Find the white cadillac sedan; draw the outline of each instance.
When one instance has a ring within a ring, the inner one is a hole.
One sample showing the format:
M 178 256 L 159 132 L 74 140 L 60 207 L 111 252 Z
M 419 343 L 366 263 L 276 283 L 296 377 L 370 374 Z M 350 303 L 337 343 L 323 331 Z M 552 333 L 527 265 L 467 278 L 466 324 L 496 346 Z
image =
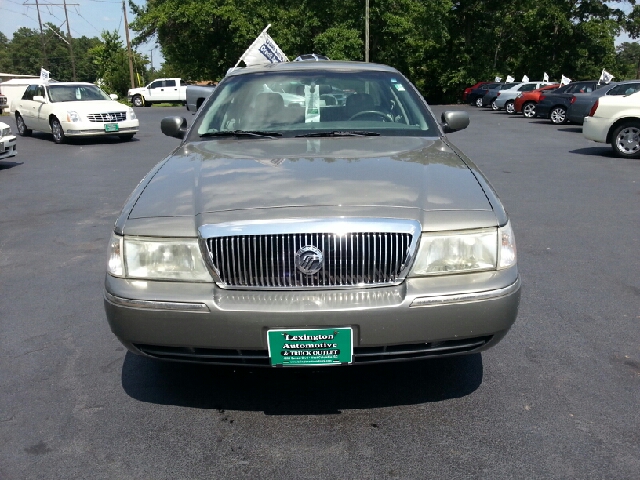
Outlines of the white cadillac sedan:
M 610 143 L 617 156 L 625 158 L 640 158 L 640 91 L 629 95 L 619 96 L 604 96 L 598 99 L 585 119 L 583 126 L 583 135 L 588 139 L 603 143 Z
M 7 124 L 3 122 L 0 122 L 0 159 L 12 157 L 17 154 L 16 141 L 16 137 L 12 134 L 11 127 Z
M 133 109 L 116 101 L 117 95 L 109 96 L 98 87 L 90 83 L 70 82 L 47 84 L 32 84 L 27 87 L 21 99 L 12 103 L 11 109 L 15 116 L 18 133 L 22 136 L 30 136 L 33 130 L 52 133 L 54 142 L 59 144 L 72 137 L 103 135 L 116 135 L 123 140 L 130 140 L 139 131 L 139 123 Z

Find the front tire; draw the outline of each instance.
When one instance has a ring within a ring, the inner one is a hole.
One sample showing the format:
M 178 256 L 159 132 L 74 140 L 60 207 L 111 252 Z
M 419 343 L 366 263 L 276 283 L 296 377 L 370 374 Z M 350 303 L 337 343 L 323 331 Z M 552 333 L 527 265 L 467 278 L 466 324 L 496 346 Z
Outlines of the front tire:
M 18 113 L 16 113 L 16 123 L 18 134 L 25 137 L 27 136 L 31 136 L 32 132 L 32 130 L 27 128 L 27 127 L 22 116 Z
M 534 118 L 535 116 L 535 108 L 536 104 L 533 102 L 527 102 L 523 107 L 522 112 L 523 110 L 523 115 L 527 118 Z
M 566 115 L 566 110 L 564 107 L 558 106 L 552 109 L 550 113 L 550 119 L 552 123 L 557 124 L 562 124 L 566 123 L 567 120 Z
M 618 157 L 635 159 L 640 158 L 640 122 L 632 121 L 618 126 L 614 131 L 611 138 L 611 145 L 615 153 Z
M 136 95 L 132 98 L 132 102 L 135 107 L 140 107 L 144 106 L 144 102 L 141 96 L 140 95 Z
M 505 103 L 505 110 L 507 114 L 515 114 L 515 105 L 513 101 L 509 101 Z
M 482 98 L 480 97 L 476 99 L 475 106 L 479 108 L 482 107 Z
M 58 119 L 54 117 L 51 121 L 51 128 L 53 139 L 56 144 L 61 144 L 65 142 L 65 135 L 61 125 Z

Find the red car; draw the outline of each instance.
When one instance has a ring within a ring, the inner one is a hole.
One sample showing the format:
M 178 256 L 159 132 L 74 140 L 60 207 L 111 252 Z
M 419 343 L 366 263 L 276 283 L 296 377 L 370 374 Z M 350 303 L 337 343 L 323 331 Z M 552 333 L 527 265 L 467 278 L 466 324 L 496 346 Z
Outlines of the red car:
M 520 93 L 515 100 L 515 113 L 523 113 L 526 118 L 533 118 L 535 115 L 535 107 L 539 100 L 539 98 L 542 92 L 547 92 L 559 88 L 561 84 L 555 84 L 553 85 L 548 85 L 532 91 Z
M 462 96 L 463 103 L 466 103 L 467 101 L 467 95 L 474 89 L 478 88 L 482 85 L 483 85 L 490 82 L 479 82 L 474 85 L 470 87 L 465 89 L 463 93 L 463 98 Z

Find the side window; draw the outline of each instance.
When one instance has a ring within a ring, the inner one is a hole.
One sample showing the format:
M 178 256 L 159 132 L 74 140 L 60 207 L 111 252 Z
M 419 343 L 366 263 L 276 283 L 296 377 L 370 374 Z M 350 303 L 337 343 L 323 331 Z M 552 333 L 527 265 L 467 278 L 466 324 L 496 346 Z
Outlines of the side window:
M 155 81 L 150 84 L 149 89 L 153 89 L 162 87 L 162 81 Z
M 640 88 L 640 83 L 635 84 L 629 84 L 617 85 L 607 92 L 607 95 L 615 96 L 626 95 L 637 92 Z
M 37 86 L 36 87 L 36 91 L 34 95 L 39 96 L 45 97 L 46 98 L 45 94 L 45 90 L 43 86 L 41 85 Z
M 523 85 L 517 90 L 523 92 L 530 91 L 534 90 L 536 88 L 536 84 L 527 84 Z
M 166 80 L 165 82 L 165 86 L 168 87 L 175 87 L 176 85 L 176 84 L 175 80 Z
M 26 89 L 23 95 L 22 100 L 32 100 L 33 98 L 36 87 L 35 85 L 31 85 L 26 88 Z

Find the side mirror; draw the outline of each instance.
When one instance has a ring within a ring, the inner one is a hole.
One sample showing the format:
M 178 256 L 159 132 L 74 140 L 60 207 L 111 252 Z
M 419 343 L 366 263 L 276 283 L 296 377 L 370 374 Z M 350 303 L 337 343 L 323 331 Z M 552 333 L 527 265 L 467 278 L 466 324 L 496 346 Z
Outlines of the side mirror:
M 187 121 L 185 118 L 177 116 L 170 117 L 166 117 L 161 120 L 161 130 L 163 134 L 176 138 L 183 139 L 186 133 L 187 129 Z
M 45 98 L 42 96 L 38 95 L 33 97 L 33 101 L 35 101 L 44 104 L 45 102 Z
M 112 100 L 116 101 L 114 100 L 118 100 L 119 96 L 118 98 L 118 95 L 114 94 L 110 94 L 109 96 Z
M 467 128 L 470 122 L 470 120 L 468 112 L 460 111 L 446 111 L 442 113 L 441 120 L 442 125 L 445 133 L 450 133 Z

